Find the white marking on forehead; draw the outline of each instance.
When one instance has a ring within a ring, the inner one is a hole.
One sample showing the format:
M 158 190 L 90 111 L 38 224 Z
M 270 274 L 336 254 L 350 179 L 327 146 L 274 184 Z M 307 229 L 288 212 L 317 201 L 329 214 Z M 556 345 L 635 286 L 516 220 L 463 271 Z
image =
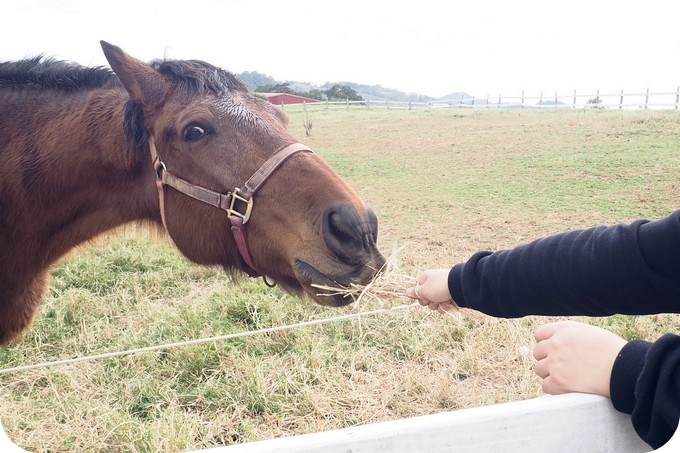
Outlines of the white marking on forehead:
M 263 125 L 262 119 L 246 107 L 244 103 L 236 96 L 225 96 L 217 100 L 216 106 L 219 112 L 235 120 L 239 124 L 246 123 L 254 126 Z

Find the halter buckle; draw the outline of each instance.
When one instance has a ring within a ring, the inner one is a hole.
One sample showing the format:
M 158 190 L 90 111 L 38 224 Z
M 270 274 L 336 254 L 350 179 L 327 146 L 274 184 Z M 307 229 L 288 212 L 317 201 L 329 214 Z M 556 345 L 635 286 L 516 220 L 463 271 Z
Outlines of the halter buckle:
M 242 223 L 245 224 L 249 220 L 251 213 L 253 205 L 253 197 L 247 198 L 240 195 L 241 188 L 236 187 L 231 195 L 231 199 L 229 208 L 227 211 L 227 216 L 229 217 L 233 215 L 242 219 Z M 242 213 L 235 209 L 235 206 L 237 201 L 245 204 L 245 211 L 246 212 Z

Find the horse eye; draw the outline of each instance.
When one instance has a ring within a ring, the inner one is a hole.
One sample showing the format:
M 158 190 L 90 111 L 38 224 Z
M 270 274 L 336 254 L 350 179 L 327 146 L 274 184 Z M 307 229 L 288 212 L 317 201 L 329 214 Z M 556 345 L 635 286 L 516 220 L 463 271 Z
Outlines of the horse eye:
M 185 141 L 190 142 L 194 142 L 199 140 L 204 137 L 207 133 L 206 129 L 198 125 L 190 125 L 185 131 L 184 137 Z

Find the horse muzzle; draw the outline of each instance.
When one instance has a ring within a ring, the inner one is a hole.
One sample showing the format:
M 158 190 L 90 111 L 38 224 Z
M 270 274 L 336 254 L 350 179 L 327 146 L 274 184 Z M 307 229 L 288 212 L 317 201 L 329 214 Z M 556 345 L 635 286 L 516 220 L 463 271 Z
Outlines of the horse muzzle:
M 324 213 L 322 230 L 323 240 L 329 253 L 330 260 L 316 265 L 297 257 L 295 261 L 295 269 L 301 282 L 310 296 L 320 305 L 341 306 L 353 303 L 363 287 L 371 281 L 384 265 L 385 259 L 377 248 L 377 218 L 370 208 L 362 213 L 347 204 L 337 203 L 328 207 Z

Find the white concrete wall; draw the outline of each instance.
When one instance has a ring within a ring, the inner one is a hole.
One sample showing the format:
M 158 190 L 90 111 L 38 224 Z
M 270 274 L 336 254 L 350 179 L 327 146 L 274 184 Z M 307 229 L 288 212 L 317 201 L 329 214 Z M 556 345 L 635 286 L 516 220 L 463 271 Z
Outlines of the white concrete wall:
M 569 394 L 557 396 L 546 396 L 523 401 L 480 407 L 358 426 L 339 430 L 315 433 L 203 450 L 212 453 L 295 453 L 442 452 L 480 453 L 487 452 L 517 452 L 528 453 L 577 452 L 624 453 L 647 452 L 653 450 L 639 438 L 632 428 L 630 417 L 615 410 L 609 399 L 595 395 Z M 11 442 L 0 424 L 0 453 L 25 452 Z M 658 450 L 665 453 L 680 452 L 680 436 L 677 432 L 668 444 Z
M 524 453 L 579 452 L 606 452 L 619 453 L 652 451 L 651 447 L 642 441 L 633 430 L 629 416 L 616 411 L 608 398 L 583 394 L 538 397 L 534 399 L 364 425 L 343 429 L 242 444 L 205 450 L 214 453 L 312 453 L 409 452 L 520 452 Z

